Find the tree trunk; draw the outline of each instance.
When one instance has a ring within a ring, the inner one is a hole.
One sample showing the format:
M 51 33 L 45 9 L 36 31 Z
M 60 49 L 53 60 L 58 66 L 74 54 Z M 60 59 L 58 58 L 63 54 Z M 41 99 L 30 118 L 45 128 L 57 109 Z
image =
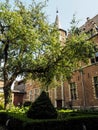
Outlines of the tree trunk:
M 11 91 L 11 87 L 9 86 L 4 86 L 4 108 L 5 110 L 10 100 Z

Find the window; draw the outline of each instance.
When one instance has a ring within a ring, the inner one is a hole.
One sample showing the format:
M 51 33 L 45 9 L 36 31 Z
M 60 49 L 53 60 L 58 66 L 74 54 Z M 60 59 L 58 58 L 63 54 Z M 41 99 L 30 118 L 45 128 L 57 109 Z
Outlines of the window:
M 74 83 L 70 83 L 70 88 L 71 100 L 76 100 L 77 99 L 76 92 L 76 88 L 75 81 Z
M 98 62 L 98 51 L 95 55 L 96 62 Z
M 29 93 L 30 101 L 34 100 L 32 99 L 33 97 L 32 96 L 33 94 L 31 89 Z
M 94 58 L 91 58 L 91 62 L 92 64 L 98 62 L 98 51 L 97 53 L 96 51 L 95 56 Z
M 35 95 L 35 99 L 39 96 L 40 90 L 39 92 L 39 88 L 36 88 L 35 90 L 34 97 Z
M 36 88 L 29 91 L 29 100 L 31 101 L 35 101 L 35 99 L 39 96 L 40 92 L 39 88 Z
M 97 76 L 95 78 L 94 76 L 94 81 L 95 93 L 97 99 L 98 97 L 98 76 Z

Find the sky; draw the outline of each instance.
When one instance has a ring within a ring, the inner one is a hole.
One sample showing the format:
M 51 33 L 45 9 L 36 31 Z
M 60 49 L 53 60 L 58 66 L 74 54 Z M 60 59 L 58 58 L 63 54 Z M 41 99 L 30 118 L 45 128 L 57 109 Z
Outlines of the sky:
M 73 17 L 73 14 L 75 14 L 76 20 L 80 21 L 79 22 L 79 26 L 83 25 L 86 21 L 86 19 L 87 17 L 92 18 L 96 15 L 98 14 L 98 0 L 50 0 L 49 3 L 48 7 L 47 12 L 49 15 L 50 21 L 52 21 L 52 23 L 55 18 L 56 13 L 54 12 L 56 12 L 56 8 L 58 9 L 59 13 L 59 17 L 62 28 L 66 30 L 70 28 L 70 23 Z
M 60 11 L 59 12 L 59 17 L 62 29 L 68 30 L 70 27 L 70 23 L 72 19 L 74 14 L 75 14 L 76 20 L 80 21 L 79 22 L 79 26 L 83 25 L 86 21 L 86 19 L 87 17 L 92 18 L 96 15 L 98 14 L 98 0 L 48 0 L 48 3 L 46 8 L 45 11 L 48 16 L 48 19 L 50 23 L 53 23 L 55 20 L 56 14 L 56 10 Z M 29 4 L 31 0 L 20 0 L 23 1 L 26 3 L 27 6 L 28 2 Z M 37 0 L 35 1 L 41 2 L 41 1 L 43 2 L 44 0 Z M 15 0 L 10 0 L 11 2 Z M 4 0 L 0 0 L 1 1 L 6 1 Z

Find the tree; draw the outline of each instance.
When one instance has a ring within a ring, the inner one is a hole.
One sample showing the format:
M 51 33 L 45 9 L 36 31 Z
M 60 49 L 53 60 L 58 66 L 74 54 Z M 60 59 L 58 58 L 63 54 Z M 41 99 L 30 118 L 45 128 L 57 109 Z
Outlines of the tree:
M 85 32 L 81 31 L 79 27 L 77 27 L 77 26 L 79 22 L 79 21 L 76 20 L 75 14 L 74 13 L 73 18 L 71 22 L 71 29 L 69 30 L 69 34 L 67 44 L 68 44 L 67 46 L 70 51 L 73 55 L 71 56 L 75 56 L 73 57 L 75 58 L 71 57 L 71 61 L 76 64 L 75 66 L 77 69 L 77 66 L 80 67 L 82 66 L 79 66 L 79 62 L 81 62 L 81 61 L 85 63 L 89 62 L 88 61 L 88 58 L 90 58 L 94 55 L 97 50 L 96 49 L 96 43 L 95 45 L 94 41 L 89 40 L 91 39 Z M 74 59 L 75 61 L 75 62 L 73 61 Z
M 9 101 L 11 89 L 11 86 L 13 82 L 19 75 L 24 76 L 30 73 L 32 74 L 33 78 L 38 78 L 46 84 L 46 88 L 48 89 L 48 86 L 51 82 L 54 77 L 55 76 L 59 78 L 62 73 L 66 77 L 70 76 L 70 72 L 74 70 L 77 65 L 78 61 L 84 60 L 89 57 L 90 57 L 93 51 L 93 45 L 90 41 L 86 40 L 83 34 L 81 35 L 71 35 L 71 37 L 67 39 L 66 45 L 65 46 L 61 46 L 59 39 L 59 32 L 57 28 L 53 25 L 49 24 L 46 17 L 44 12 L 43 9 L 46 5 L 46 1 L 42 3 L 37 3 L 33 0 L 31 6 L 30 4 L 29 8 L 25 7 L 20 1 L 16 0 L 14 8 L 9 5 L 8 1 L 5 2 L 7 3 L 0 3 L 0 59 L 2 63 L 1 67 L 2 73 L 3 71 L 4 85 L 4 91 L 5 105 L 4 103 L 5 108 Z
M 9 101 L 11 86 L 16 77 L 20 75 L 24 75 L 31 72 L 36 78 L 39 75 L 43 75 L 41 74 L 45 72 L 46 67 L 51 59 L 56 57 L 59 53 L 60 43 L 58 39 L 58 35 L 57 30 L 53 25 L 49 25 L 46 17 L 43 11 L 44 6 L 45 8 L 45 3 L 37 3 L 33 0 L 32 5 L 30 5 L 28 9 L 19 1 L 16 1 L 14 9 L 11 9 L 13 8 L 9 6 L 8 0 L 6 3 L 0 3 L 0 59 L 2 63 L 1 69 L 3 73 L 4 83 L 4 90 L 5 104 L 5 108 L 7 107 L 6 106 Z M 57 49 L 58 51 L 55 50 Z

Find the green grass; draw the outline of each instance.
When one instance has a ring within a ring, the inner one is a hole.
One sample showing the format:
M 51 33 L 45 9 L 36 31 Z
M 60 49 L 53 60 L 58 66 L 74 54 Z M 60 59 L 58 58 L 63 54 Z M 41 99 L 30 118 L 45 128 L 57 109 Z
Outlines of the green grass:
M 98 117 L 98 111 L 92 111 L 94 112 L 90 111 L 84 111 L 72 110 L 66 109 L 68 110 L 60 109 L 62 110 L 57 110 L 58 114 L 58 118 L 57 119 L 63 120 L 75 118 L 83 118 L 86 117 L 84 118 L 89 117 Z M 0 110 L 0 112 L 4 112 L 8 114 L 8 115 L 17 119 L 19 119 L 23 121 L 29 121 L 30 122 L 34 120 L 32 119 L 31 119 L 26 116 L 26 112 L 28 111 L 29 107 L 24 107 L 18 108 L 20 107 L 13 107 L 15 106 L 11 107 L 11 109 L 4 110 Z
M 79 110 L 81 111 L 77 110 L 72 110 L 66 109 L 68 110 L 60 109 L 62 110 L 58 110 L 58 119 L 63 119 L 72 118 L 76 118 L 81 117 L 79 118 L 86 117 L 98 117 L 98 111 L 85 111 L 81 110 L 83 111 Z

